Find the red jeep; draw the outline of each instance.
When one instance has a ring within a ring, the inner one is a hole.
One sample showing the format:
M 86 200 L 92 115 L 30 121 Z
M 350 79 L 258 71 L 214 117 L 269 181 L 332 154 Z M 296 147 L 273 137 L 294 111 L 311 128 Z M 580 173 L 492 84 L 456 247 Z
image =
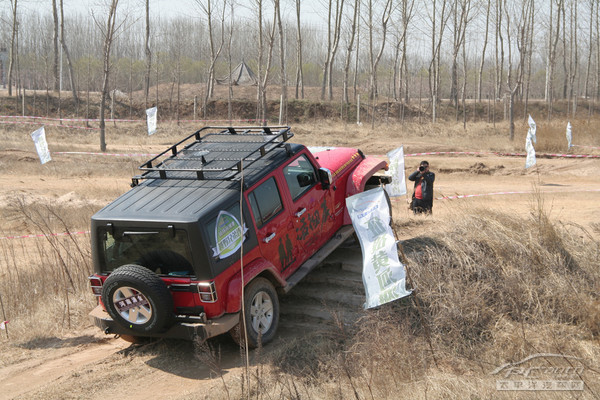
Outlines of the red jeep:
M 385 161 L 363 155 L 360 150 L 348 148 L 324 148 L 311 151 L 303 145 L 287 143 L 294 136 L 289 127 L 204 127 L 140 166 L 143 173 L 133 178 L 133 188 L 93 215 L 91 223 L 92 250 L 95 273 L 90 278 L 91 287 L 100 304 L 90 313 L 95 323 L 107 334 L 118 334 L 126 338 L 147 337 L 197 338 L 201 340 L 228 332 L 237 340 L 253 347 L 273 339 L 279 320 L 279 295 L 287 292 L 354 232 L 345 205 L 345 198 L 387 178 L 373 174 L 388 168 Z M 241 326 L 246 326 L 247 338 Z

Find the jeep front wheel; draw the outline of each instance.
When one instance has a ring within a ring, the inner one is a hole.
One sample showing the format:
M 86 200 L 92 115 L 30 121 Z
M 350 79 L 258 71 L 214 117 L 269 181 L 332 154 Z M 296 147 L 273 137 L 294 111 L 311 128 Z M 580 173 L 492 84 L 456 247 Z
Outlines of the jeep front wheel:
M 161 331 L 173 321 L 173 302 L 170 292 L 164 282 L 151 271 L 142 266 L 130 264 L 119 267 L 107 278 L 103 286 L 102 295 L 102 301 L 106 310 L 113 320 L 126 328 L 138 333 L 152 333 Z
M 246 321 L 246 330 L 248 342 L 250 348 L 255 348 L 262 344 L 266 344 L 274 338 L 277 328 L 279 320 L 279 303 L 276 291 L 271 282 L 264 278 L 256 278 L 245 288 L 244 301 L 244 313 Z M 240 322 L 230 333 L 234 340 L 243 347 L 245 339 L 242 327 L 243 322 L 240 318 Z

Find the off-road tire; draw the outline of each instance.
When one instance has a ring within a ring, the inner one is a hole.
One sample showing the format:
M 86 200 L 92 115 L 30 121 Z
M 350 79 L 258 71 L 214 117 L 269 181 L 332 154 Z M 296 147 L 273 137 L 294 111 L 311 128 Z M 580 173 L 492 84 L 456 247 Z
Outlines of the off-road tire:
M 172 324 L 174 317 L 173 308 L 173 300 L 170 292 L 165 283 L 151 271 L 144 267 L 133 264 L 129 264 L 117 268 L 105 281 L 102 292 L 102 301 L 108 313 L 115 322 L 132 331 L 143 334 L 161 332 Z
M 244 312 L 246 320 L 246 329 L 249 348 L 256 348 L 269 342 L 274 338 L 279 321 L 279 302 L 276 290 L 269 280 L 260 277 L 254 279 L 251 283 L 246 286 L 244 294 Z M 243 321 L 241 316 L 240 321 L 230 332 L 230 334 L 236 343 L 243 347 L 245 344 L 245 337 L 243 333 Z
M 390 221 L 390 225 L 391 225 L 393 218 L 393 213 L 391 200 L 387 190 L 386 191 L 384 187 L 383 192 L 384 190 L 384 195 L 386 199 L 389 209 Z M 379 185 L 366 185 L 364 190 L 366 191 L 375 189 L 379 187 Z

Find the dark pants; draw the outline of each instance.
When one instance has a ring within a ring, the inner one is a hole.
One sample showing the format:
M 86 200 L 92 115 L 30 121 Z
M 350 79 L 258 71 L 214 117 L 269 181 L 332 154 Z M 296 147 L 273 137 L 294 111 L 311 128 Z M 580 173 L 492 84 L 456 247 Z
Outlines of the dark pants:
M 424 213 L 431 214 L 432 210 L 432 200 L 422 199 L 413 198 L 412 201 L 410 208 L 412 209 L 415 214 L 419 214 Z

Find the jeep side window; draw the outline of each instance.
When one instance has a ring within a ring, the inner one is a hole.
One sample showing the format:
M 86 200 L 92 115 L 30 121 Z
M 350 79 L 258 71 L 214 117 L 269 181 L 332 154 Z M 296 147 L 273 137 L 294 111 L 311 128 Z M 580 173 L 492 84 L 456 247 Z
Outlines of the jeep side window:
M 303 154 L 283 168 L 283 173 L 292 198 L 295 202 L 299 198 L 317 183 L 316 173 L 314 168 L 310 161 Z
M 281 198 L 274 178 L 272 177 L 259 186 L 248 195 L 249 200 L 257 227 L 260 228 L 283 209 Z

